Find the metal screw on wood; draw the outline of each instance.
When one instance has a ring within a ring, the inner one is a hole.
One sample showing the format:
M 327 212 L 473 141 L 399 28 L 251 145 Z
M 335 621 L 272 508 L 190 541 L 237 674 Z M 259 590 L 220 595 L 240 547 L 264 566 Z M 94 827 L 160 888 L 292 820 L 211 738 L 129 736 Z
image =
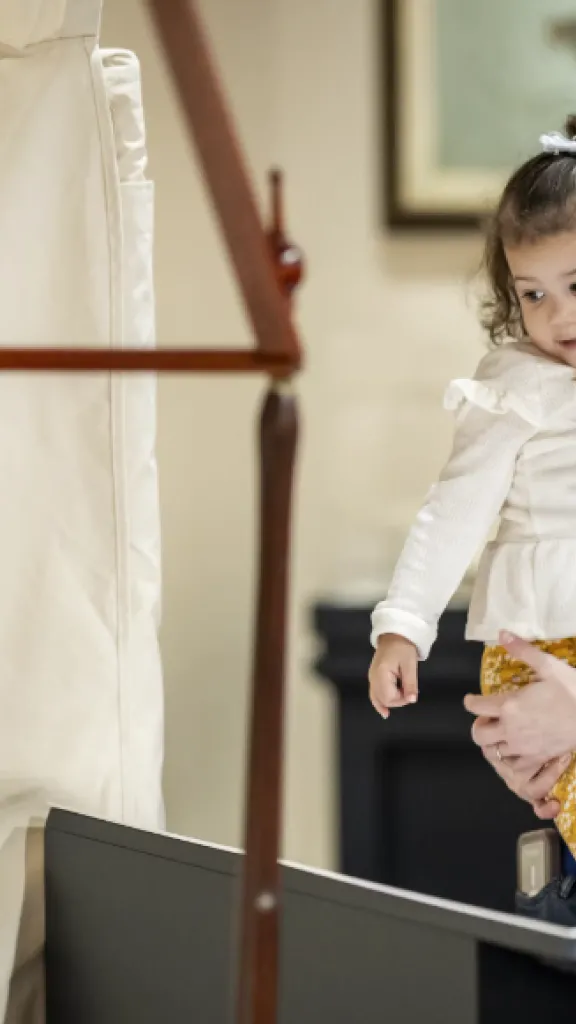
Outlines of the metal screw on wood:
M 257 897 L 255 901 L 255 909 L 263 913 L 271 911 L 277 906 L 277 900 L 274 894 L 270 892 L 262 892 Z

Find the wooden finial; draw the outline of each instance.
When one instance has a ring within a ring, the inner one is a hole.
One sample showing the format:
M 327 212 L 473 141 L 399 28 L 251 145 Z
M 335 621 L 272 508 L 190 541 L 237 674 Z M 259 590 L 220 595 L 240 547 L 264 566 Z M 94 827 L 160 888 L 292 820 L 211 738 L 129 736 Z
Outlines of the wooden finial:
M 267 237 L 274 263 L 277 278 L 281 288 L 287 298 L 291 298 L 296 288 L 302 281 L 304 274 L 304 258 L 301 249 L 286 236 L 284 220 L 283 185 L 283 172 L 277 168 L 272 168 L 269 173 L 269 177 L 271 200 L 271 223 L 267 233 Z

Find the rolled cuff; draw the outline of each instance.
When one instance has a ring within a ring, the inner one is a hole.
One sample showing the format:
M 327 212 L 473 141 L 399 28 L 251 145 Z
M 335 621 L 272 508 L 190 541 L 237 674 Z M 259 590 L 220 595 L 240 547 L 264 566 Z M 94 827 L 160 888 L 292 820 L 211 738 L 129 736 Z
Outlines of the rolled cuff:
M 432 626 L 420 618 L 408 612 L 390 607 L 377 605 L 372 614 L 371 619 L 372 628 L 371 637 L 371 645 L 376 648 L 379 637 L 385 633 L 393 633 L 405 638 L 414 644 L 417 649 L 419 660 L 426 660 L 437 635 L 437 625 Z

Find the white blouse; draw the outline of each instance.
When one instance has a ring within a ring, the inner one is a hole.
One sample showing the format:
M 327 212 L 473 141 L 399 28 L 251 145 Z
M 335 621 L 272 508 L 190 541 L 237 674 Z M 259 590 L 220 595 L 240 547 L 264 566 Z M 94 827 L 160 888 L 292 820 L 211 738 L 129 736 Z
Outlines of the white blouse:
M 383 633 L 392 632 L 404 636 L 417 646 L 421 660 L 426 658 L 435 639 L 438 621 L 499 514 L 497 538 L 486 546 L 479 565 L 469 610 L 466 637 L 494 644 L 501 629 L 510 630 L 528 639 L 557 639 L 576 635 L 576 374 L 571 367 L 550 359 L 528 341 L 507 344 L 483 357 L 473 379 L 453 380 L 445 395 L 445 407 L 456 412 L 456 431 L 452 453 L 438 481 L 431 489 L 404 546 L 386 600 L 377 604 L 372 615 L 372 644 Z

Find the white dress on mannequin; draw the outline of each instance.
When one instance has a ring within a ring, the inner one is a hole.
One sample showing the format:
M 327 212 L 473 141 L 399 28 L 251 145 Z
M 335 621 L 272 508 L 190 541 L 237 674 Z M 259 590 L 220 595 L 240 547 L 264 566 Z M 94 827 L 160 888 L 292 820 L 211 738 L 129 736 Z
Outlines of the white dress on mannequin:
M 152 829 L 162 826 L 163 692 L 157 639 L 160 585 L 159 525 L 155 443 L 155 382 L 150 376 L 0 375 L 0 783 L 26 780 L 45 789 L 51 799 L 79 810 Z M 128 347 L 155 344 L 152 266 L 153 184 L 145 178 L 146 154 L 138 59 L 125 51 L 103 51 L 97 46 L 101 0 L 1 0 L 0 11 L 0 345 Z
M 157 637 L 160 596 L 159 518 L 155 450 L 155 383 L 150 376 L 0 374 L 0 1015 L 3 1019 L 16 945 L 25 879 L 24 849 L 31 819 L 42 821 L 52 803 L 148 829 L 162 828 L 163 690 Z M 146 153 L 138 61 L 126 51 L 102 51 L 98 45 L 101 0 L 0 0 L 0 345 L 98 347 L 154 345 L 154 307 L 152 271 L 153 185 L 145 177 Z M 10 1021 L 41 1021 L 42 879 L 36 858 L 27 879 L 32 901 L 18 953 L 19 969 L 8 1012 Z

